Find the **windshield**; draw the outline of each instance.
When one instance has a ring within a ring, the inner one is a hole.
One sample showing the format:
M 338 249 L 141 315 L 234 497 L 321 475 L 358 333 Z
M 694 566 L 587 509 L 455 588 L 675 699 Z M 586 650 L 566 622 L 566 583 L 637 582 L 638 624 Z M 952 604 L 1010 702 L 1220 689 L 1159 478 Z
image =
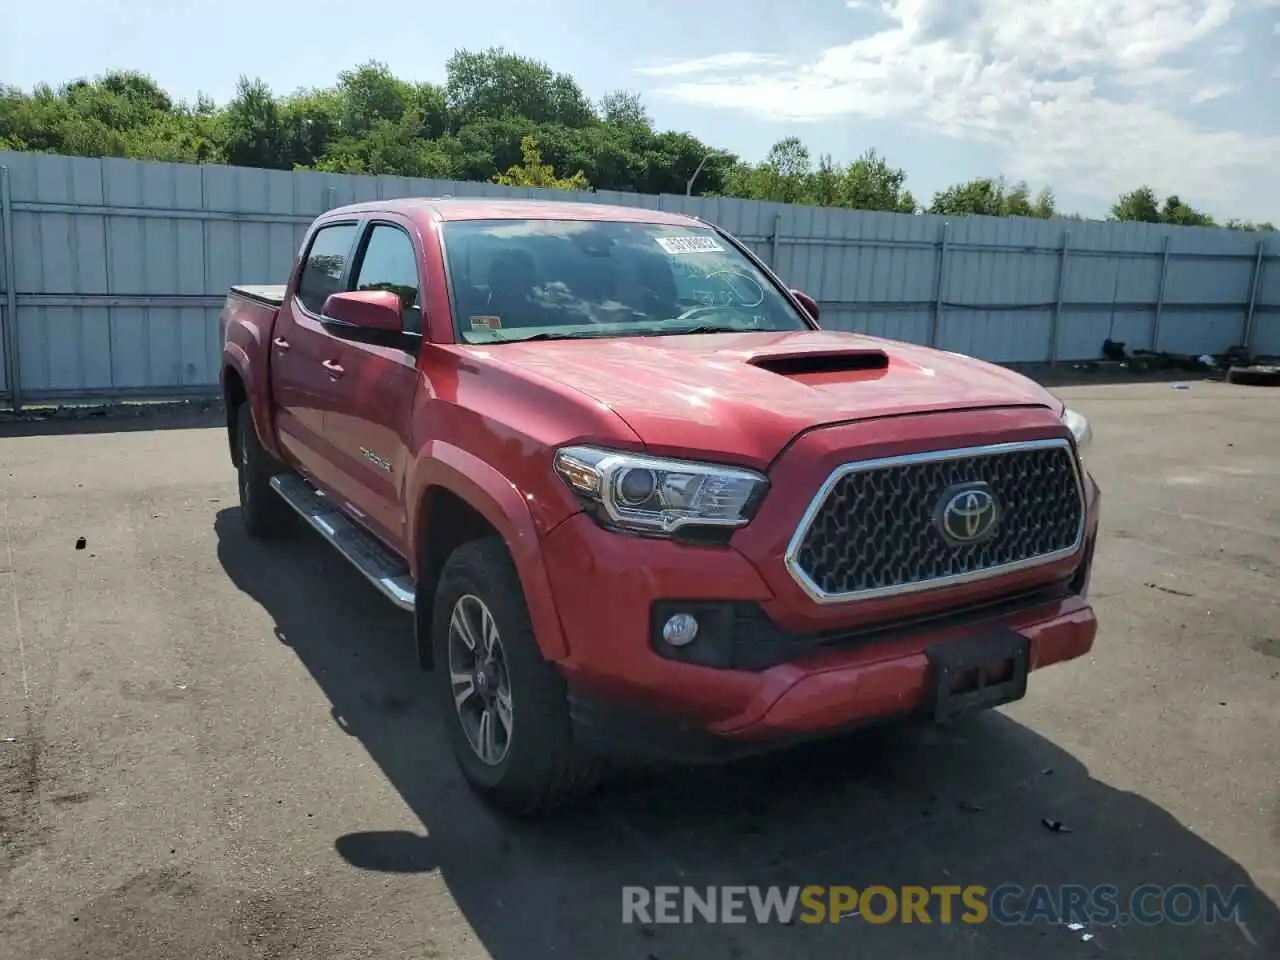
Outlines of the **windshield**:
M 710 228 L 618 221 L 560 220 L 459 220 L 443 224 L 444 246 L 459 336 L 466 343 L 490 343 L 538 338 L 663 335 L 699 332 L 786 331 L 810 329 L 801 315 L 752 262 Z

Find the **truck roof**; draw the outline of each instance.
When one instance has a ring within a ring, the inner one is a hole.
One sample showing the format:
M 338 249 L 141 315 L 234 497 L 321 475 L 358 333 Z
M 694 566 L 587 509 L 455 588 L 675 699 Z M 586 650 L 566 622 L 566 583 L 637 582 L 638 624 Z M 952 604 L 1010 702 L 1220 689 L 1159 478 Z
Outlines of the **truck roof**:
M 387 199 L 346 205 L 326 211 L 325 217 L 341 214 L 379 212 L 395 212 L 411 216 L 425 211 L 435 219 L 445 221 L 488 219 L 524 219 L 601 220 L 650 223 L 678 226 L 707 226 L 699 218 L 674 212 L 637 207 L 579 202 L 486 197 L 444 198 L 421 197 Z

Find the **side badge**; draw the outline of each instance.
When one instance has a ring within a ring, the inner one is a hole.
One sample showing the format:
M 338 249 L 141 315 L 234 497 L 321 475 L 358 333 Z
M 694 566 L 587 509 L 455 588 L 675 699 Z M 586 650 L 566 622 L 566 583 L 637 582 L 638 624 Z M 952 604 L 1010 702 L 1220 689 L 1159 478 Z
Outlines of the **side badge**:
M 379 456 L 366 448 L 361 447 L 360 450 L 362 457 L 373 466 L 385 472 L 391 472 L 392 468 L 391 462 Z

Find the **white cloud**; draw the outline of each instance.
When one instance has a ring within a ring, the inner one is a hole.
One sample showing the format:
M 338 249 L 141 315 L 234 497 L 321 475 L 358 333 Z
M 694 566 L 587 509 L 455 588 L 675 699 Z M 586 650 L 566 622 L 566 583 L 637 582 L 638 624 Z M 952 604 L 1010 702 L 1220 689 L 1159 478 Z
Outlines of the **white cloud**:
M 1220 98 L 1231 91 L 1232 87 L 1227 84 L 1213 84 L 1202 88 L 1193 93 L 1190 98 L 1192 103 L 1201 103 Z
M 778 55 L 741 52 L 734 52 L 715 55 L 684 61 L 638 69 L 638 73 L 655 76 L 669 76 L 703 74 L 721 70 L 731 70 L 744 67 L 781 65 L 785 63 L 785 59 Z
M 1033 5 L 1022 0 L 851 0 L 850 7 L 873 2 L 890 23 L 882 30 L 825 51 L 815 64 L 763 63 L 758 54 L 723 54 L 660 68 L 673 81 L 657 92 L 693 104 L 738 109 L 774 120 L 815 121 L 852 115 L 898 119 L 925 129 L 1003 146 L 1009 173 L 1108 198 L 1139 183 L 1210 201 L 1230 201 L 1241 170 L 1272 166 L 1280 152 L 1280 138 L 1200 128 L 1179 113 L 1186 103 L 1213 100 L 1229 91 L 1221 76 L 1202 76 L 1179 61 L 1208 42 L 1237 40 L 1217 35 L 1241 9 L 1275 5 L 1278 0 L 1041 0 Z

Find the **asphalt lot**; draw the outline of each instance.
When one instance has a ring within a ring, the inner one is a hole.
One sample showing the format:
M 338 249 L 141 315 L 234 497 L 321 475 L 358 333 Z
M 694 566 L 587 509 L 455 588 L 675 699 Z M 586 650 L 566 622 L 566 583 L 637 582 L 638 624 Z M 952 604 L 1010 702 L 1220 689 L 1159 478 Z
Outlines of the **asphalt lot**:
M 1104 532 L 1093 589 L 1103 626 L 1092 656 L 1033 675 L 1027 700 L 945 731 L 924 726 L 888 729 L 740 766 L 620 780 L 587 807 L 544 825 L 510 825 L 478 806 L 456 772 L 410 649 L 409 623 L 309 532 L 279 547 L 254 545 L 241 534 L 232 471 L 216 415 L 0 426 L 0 958 L 22 958 L 381 958 L 657 960 L 802 957 L 1160 958 L 1278 958 L 1280 953 L 1280 391 L 1195 382 L 1185 391 L 1161 383 L 1061 389 L 1093 421 L 1097 436 L 1092 466 L 1104 488 Z M 1241 924 L 1058 926 L 872 924 L 855 917 L 820 925 L 621 925 L 622 885 L 731 884 L 1112 884 L 1126 892 L 1144 883 L 1250 886 Z

